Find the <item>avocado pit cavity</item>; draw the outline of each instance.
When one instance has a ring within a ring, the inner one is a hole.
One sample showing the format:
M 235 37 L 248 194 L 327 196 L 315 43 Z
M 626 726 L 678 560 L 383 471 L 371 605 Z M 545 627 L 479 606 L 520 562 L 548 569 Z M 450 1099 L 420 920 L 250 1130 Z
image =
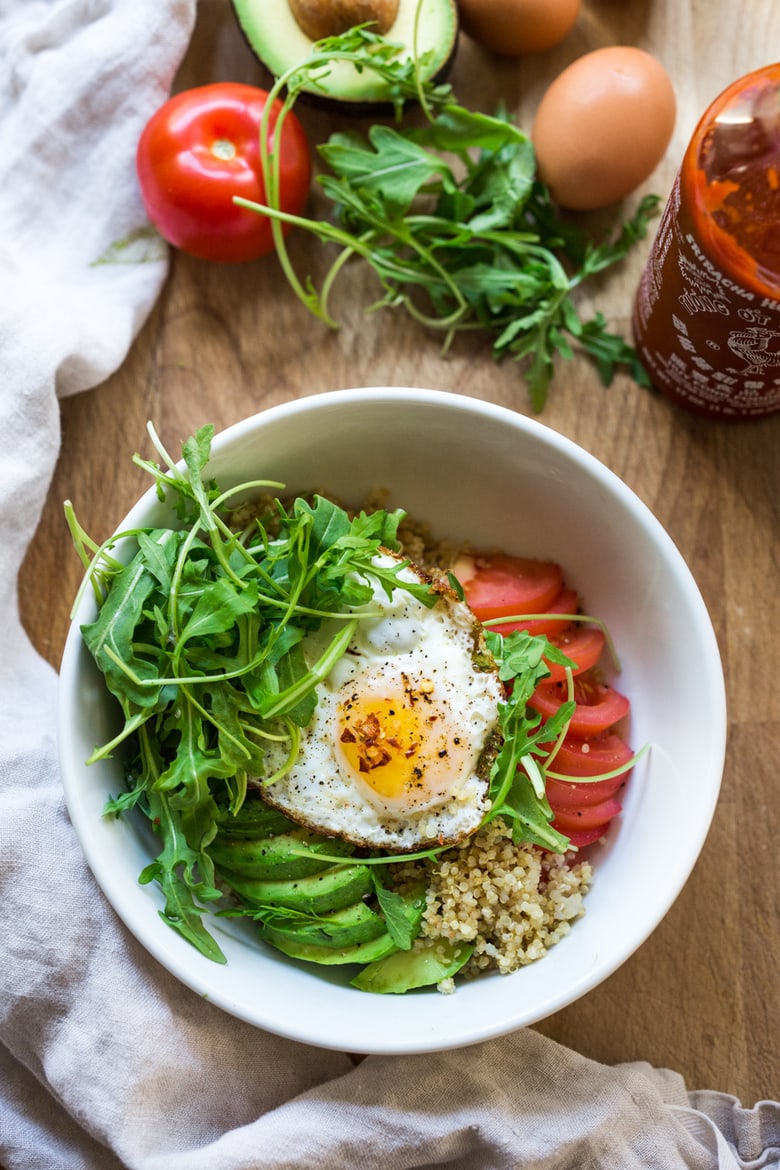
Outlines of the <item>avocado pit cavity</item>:
M 326 37 L 340 35 L 357 25 L 368 24 L 373 32 L 384 35 L 391 29 L 398 15 L 399 0 L 289 0 L 290 9 L 303 32 L 315 42 Z

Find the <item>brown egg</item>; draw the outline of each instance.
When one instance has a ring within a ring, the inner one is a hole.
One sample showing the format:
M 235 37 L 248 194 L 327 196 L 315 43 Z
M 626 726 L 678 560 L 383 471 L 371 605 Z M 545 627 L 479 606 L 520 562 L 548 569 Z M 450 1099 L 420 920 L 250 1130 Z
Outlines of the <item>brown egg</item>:
M 458 0 L 461 28 L 476 43 L 498 54 L 514 56 L 543 51 L 559 43 L 575 24 L 580 8 L 580 0 Z
M 648 178 L 664 156 L 674 128 L 677 104 L 671 80 L 658 59 L 635 47 L 613 46 L 591 52 L 577 59 L 556 78 L 543 95 L 530 132 L 536 150 L 539 174 L 560 206 L 575 210 L 587 210 L 602 207 L 624 198 Z

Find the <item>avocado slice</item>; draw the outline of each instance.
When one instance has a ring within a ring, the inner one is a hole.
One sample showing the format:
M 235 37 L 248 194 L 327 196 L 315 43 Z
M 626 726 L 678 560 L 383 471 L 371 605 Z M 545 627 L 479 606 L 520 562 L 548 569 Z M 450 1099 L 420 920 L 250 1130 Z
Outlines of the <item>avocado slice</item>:
M 377 938 L 387 931 L 384 917 L 371 908 L 367 902 L 359 901 L 327 915 L 319 916 L 293 916 L 286 918 L 278 913 L 260 925 L 260 936 L 271 943 L 284 942 L 300 942 L 311 946 L 337 948 L 351 946 Z
M 248 904 L 275 905 L 311 914 L 324 914 L 358 901 L 374 889 L 369 867 L 361 864 L 332 865 L 319 873 L 291 880 L 256 880 L 228 877 L 228 884 Z
M 207 850 L 218 870 L 224 870 L 226 880 L 231 881 L 231 875 L 251 879 L 274 880 L 296 879 L 325 870 L 332 862 L 318 859 L 317 853 L 342 857 L 353 852 L 353 846 L 343 840 L 315 835 L 303 828 L 261 839 L 223 837 L 219 832 Z M 314 855 L 301 856 L 294 851 L 303 845 Z
M 364 991 L 386 994 L 401 994 L 412 989 L 436 984 L 456 974 L 465 964 L 475 949 L 473 943 L 461 942 L 454 943 L 443 940 L 429 940 L 424 943 L 418 943 L 411 951 L 397 951 L 372 962 L 366 966 L 350 981 L 352 986 Z
M 308 58 L 315 42 L 300 27 L 287 0 L 232 0 L 234 11 L 241 29 L 251 49 L 270 73 L 277 78 Z M 424 71 L 424 80 L 442 80 L 447 76 L 457 51 L 459 24 L 456 0 L 399 0 L 398 14 L 385 36 L 389 42 L 404 46 L 399 59 L 413 58 L 415 49 L 415 21 L 418 2 L 422 3 L 418 28 L 417 51 L 420 58 L 430 52 Z M 393 109 L 388 85 L 378 75 L 368 70 L 360 72 L 348 62 L 333 62 L 330 73 L 300 93 L 300 100 L 336 112 L 364 115 L 380 115 Z
M 219 838 L 250 838 L 259 839 L 290 831 L 298 827 L 283 814 L 259 799 L 250 799 L 245 801 L 237 814 L 233 815 L 227 812 L 221 814 L 219 818 Z
M 387 931 L 376 938 L 367 942 L 344 947 L 329 947 L 315 946 L 293 938 L 275 940 L 271 945 L 284 954 L 295 959 L 327 966 L 365 964 L 371 963 L 391 954 L 398 948 Z
M 261 928 L 261 937 L 283 953 L 295 959 L 326 965 L 370 964 L 400 949 L 388 931 L 384 930 L 373 939 L 365 942 L 349 945 L 313 945 L 311 941 L 304 939 L 299 932 L 290 931 L 284 936 L 278 931 L 272 939 L 266 928 Z M 405 898 L 402 912 L 413 937 L 419 930 L 426 902 L 424 889 L 420 888 L 410 892 Z

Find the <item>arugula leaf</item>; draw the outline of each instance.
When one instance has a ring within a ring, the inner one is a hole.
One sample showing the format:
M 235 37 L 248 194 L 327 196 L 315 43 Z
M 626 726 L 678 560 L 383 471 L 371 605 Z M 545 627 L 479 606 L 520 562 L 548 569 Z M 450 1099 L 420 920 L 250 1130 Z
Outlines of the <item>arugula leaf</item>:
M 577 348 L 594 360 L 602 382 L 608 386 L 618 369 L 625 369 L 643 386 L 650 382 L 630 343 L 609 331 L 601 313 L 582 321 L 575 300 L 576 289 L 588 278 L 621 261 L 646 232 L 660 200 L 647 195 L 613 239 L 593 243 L 578 226 L 560 216 L 545 185 L 538 179 L 533 144 L 500 108 L 493 116 L 461 106 L 449 86 L 422 81 L 412 62 L 397 60 L 398 47 L 387 44 L 381 52 L 375 38 L 364 28 L 314 44 L 310 58 L 275 81 L 269 100 L 284 96 L 280 122 L 294 105 L 299 93 L 327 71 L 331 61 L 349 60 L 358 68 L 378 68 L 384 78 L 393 81 L 397 122 L 407 101 L 419 101 L 426 119 L 424 126 L 371 126 L 365 134 L 355 129 L 335 133 L 317 149 L 329 170 L 317 179 L 337 218 L 316 220 L 281 212 L 278 199 L 279 159 L 271 156 L 261 127 L 261 160 L 268 196 L 266 205 L 236 198 L 237 203 L 271 219 L 277 256 L 292 289 L 305 306 L 329 326 L 338 327 L 328 308 L 329 291 L 351 257 L 359 257 L 373 269 L 383 293 L 373 307 L 400 306 L 423 325 L 443 333 L 445 351 L 458 331 L 479 329 L 492 338 L 494 360 L 511 359 L 521 364 L 533 410 L 544 409 L 557 358 L 570 359 Z M 282 225 L 295 225 L 339 249 L 318 293 L 311 278 L 300 281 L 287 251 Z
M 136 653 L 133 637 L 136 628 L 143 620 L 145 603 L 159 586 L 160 563 L 175 551 L 178 544 L 177 533 L 166 530 L 158 530 L 147 533 L 146 553 L 142 549 L 122 571 L 111 579 L 109 590 L 95 621 L 82 626 L 82 637 L 104 675 L 109 688 L 122 702 L 126 716 L 140 708 L 154 708 L 161 696 L 159 687 L 144 687 L 139 680 L 153 681 L 158 674 L 157 655 L 151 662 Z M 153 546 L 152 572 L 146 557 Z
M 570 719 L 574 706 L 571 702 L 562 704 L 558 711 L 542 728 L 540 716 L 527 706 L 537 684 L 550 674 L 545 659 L 565 665 L 572 665 L 563 653 L 543 636 L 533 636 L 525 631 L 513 631 L 505 637 L 494 631 L 486 631 L 486 642 L 498 665 L 500 680 L 512 683 L 510 698 L 500 708 L 500 723 L 503 742 L 491 768 L 489 796 L 491 805 L 483 824 L 499 816 L 511 821 L 514 842 L 528 841 L 556 852 L 565 852 L 570 840 L 551 826 L 553 814 L 544 790 L 543 758 L 547 750 L 544 746 L 554 740 Z
M 319 148 L 320 154 L 342 180 L 344 190 L 350 190 L 359 185 L 362 199 L 369 193 L 377 197 L 377 205 L 391 220 L 406 213 L 421 187 L 427 182 L 437 177 L 444 183 L 455 187 L 455 181 L 448 167 L 443 165 L 442 160 L 391 127 L 376 125 L 370 128 L 366 141 L 355 131 L 333 134 L 328 142 Z
M 454 103 L 444 105 L 426 127 L 409 131 L 410 138 L 419 143 L 431 146 L 441 151 L 455 153 L 464 158 L 475 148 L 496 155 L 506 147 L 522 146 L 527 148 L 528 142 L 526 135 L 504 116 L 493 116 L 467 109 Z
M 406 912 L 408 908 L 407 903 L 403 897 L 395 891 L 388 888 L 381 878 L 377 867 L 372 867 L 371 875 L 379 907 L 386 921 L 388 932 L 392 940 L 400 950 L 410 950 L 417 932 L 413 927 Z
M 372 614 L 368 602 L 378 581 L 389 592 L 402 588 L 431 606 L 437 600 L 429 584 L 403 578 L 401 559 L 382 567 L 372 564 L 380 550 L 396 545 L 401 512 L 350 515 L 325 497 L 294 501 L 288 510 L 278 499 L 272 511 L 273 535 L 260 520 L 242 532 L 232 530 L 227 504 L 232 492 L 222 493 L 207 477 L 213 427 L 203 427 L 183 445 L 184 471 L 179 470 L 150 427 L 161 464 L 140 460 L 185 526 L 181 529 L 145 529 L 123 535 L 137 547 L 127 566 L 110 556 L 83 532 L 69 503 L 65 513 L 99 605 L 98 618 L 82 627 L 83 638 L 124 713 L 124 725 L 112 742 L 98 748 L 92 759 L 124 746 L 129 790 L 106 801 L 106 815 L 120 815 L 135 807 L 149 817 L 163 844 L 158 858 L 142 872 L 141 881 L 157 881 L 165 896 L 164 919 L 209 957 L 223 962 L 221 951 L 202 923 L 202 903 L 219 898 L 209 848 L 226 811 L 238 815 L 252 778 L 269 780 L 263 745 L 267 738 L 288 740 L 290 760 L 295 757 L 300 729 L 310 721 L 316 704 L 316 689 L 345 651 L 360 621 Z M 303 638 L 312 630 L 322 631 L 319 661 L 308 663 L 303 651 Z M 242 492 L 267 485 L 238 485 Z
M 251 583 L 242 590 L 238 590 L 231 580 L 221 577 L 203 587 L 178 638 L 177 651 L 181 650 L 185 643 L 196 637 L 202 638 L 209 634 L 222 633 L 231 629 L 235 624 L 237 617 L 251 612 L 257 607 L 258 591 L 256 584 Z
M 223 951 L 202 922 L 203 909 L 195 902 L 195 893 L 212 900 L 220 896 L 219 891 L 204 886 L 196 877 L 201 855 L 190 847 L 181 830 L 179 818 L 172 814 L 167 800 L 160 794 L 153 794 L 150 800 L 150 812 L 154 826 L 164 838 L 165 846 L 158 858 L 143 870 L 138 880 L 142 885 L 154 880 L 160 885 L 166 900 L 164 910 L 159 913 L 164 920 L 210 960 L 223 964 L 227 961 Z
M 569 843 L 569 839 L 551 826 L 553 814 L 546 797 L 539 798 L 528 775 L 522 769 L 516 768 L 511 784 L 495 814 L 509 819 L 512 823 L 514 843 L 529 842 L 558 853 L 564 852 Z
M 197 431 L 195 435 L 187 439 L 181 449 L 187 467 L 189 482 L 194 498 L 200 506 L 201 523 L 206 531 L 210 531 L 217 526 L 210 508 L 207 493 L 202 480 L 202 472 L 209 458 L 211 442 L 214 434 L 214 425 L 208 424 Z

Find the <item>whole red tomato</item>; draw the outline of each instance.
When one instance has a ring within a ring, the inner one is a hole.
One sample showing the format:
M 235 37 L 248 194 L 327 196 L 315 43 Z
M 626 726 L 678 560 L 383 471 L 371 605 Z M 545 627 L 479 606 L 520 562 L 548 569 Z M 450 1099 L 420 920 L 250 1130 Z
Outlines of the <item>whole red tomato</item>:
M 269 97 L 266 91 L 249 85 L 226 82 L 186 90 L 168 100 L 149 120 L 139 140 L 136 163 L 142 198 L 151 222 L 169 243 L 194 256 L 212 261 L 233 262 L 252 260 L 274 250 L 270 218 L 232 203 L 234 195 L 266 204 L 266 194 L 261 171 L 259 147 L 260 122 Z M 300 120 L 290 111 L 283 120 L 279 153 L 279 207 L 286 212 L 299 215 L 307 201 L 312 173 L 311 152 Z M 282 107 L 276 100 L 268 117 L 268 149 L 272 152 L 274 128 Z

